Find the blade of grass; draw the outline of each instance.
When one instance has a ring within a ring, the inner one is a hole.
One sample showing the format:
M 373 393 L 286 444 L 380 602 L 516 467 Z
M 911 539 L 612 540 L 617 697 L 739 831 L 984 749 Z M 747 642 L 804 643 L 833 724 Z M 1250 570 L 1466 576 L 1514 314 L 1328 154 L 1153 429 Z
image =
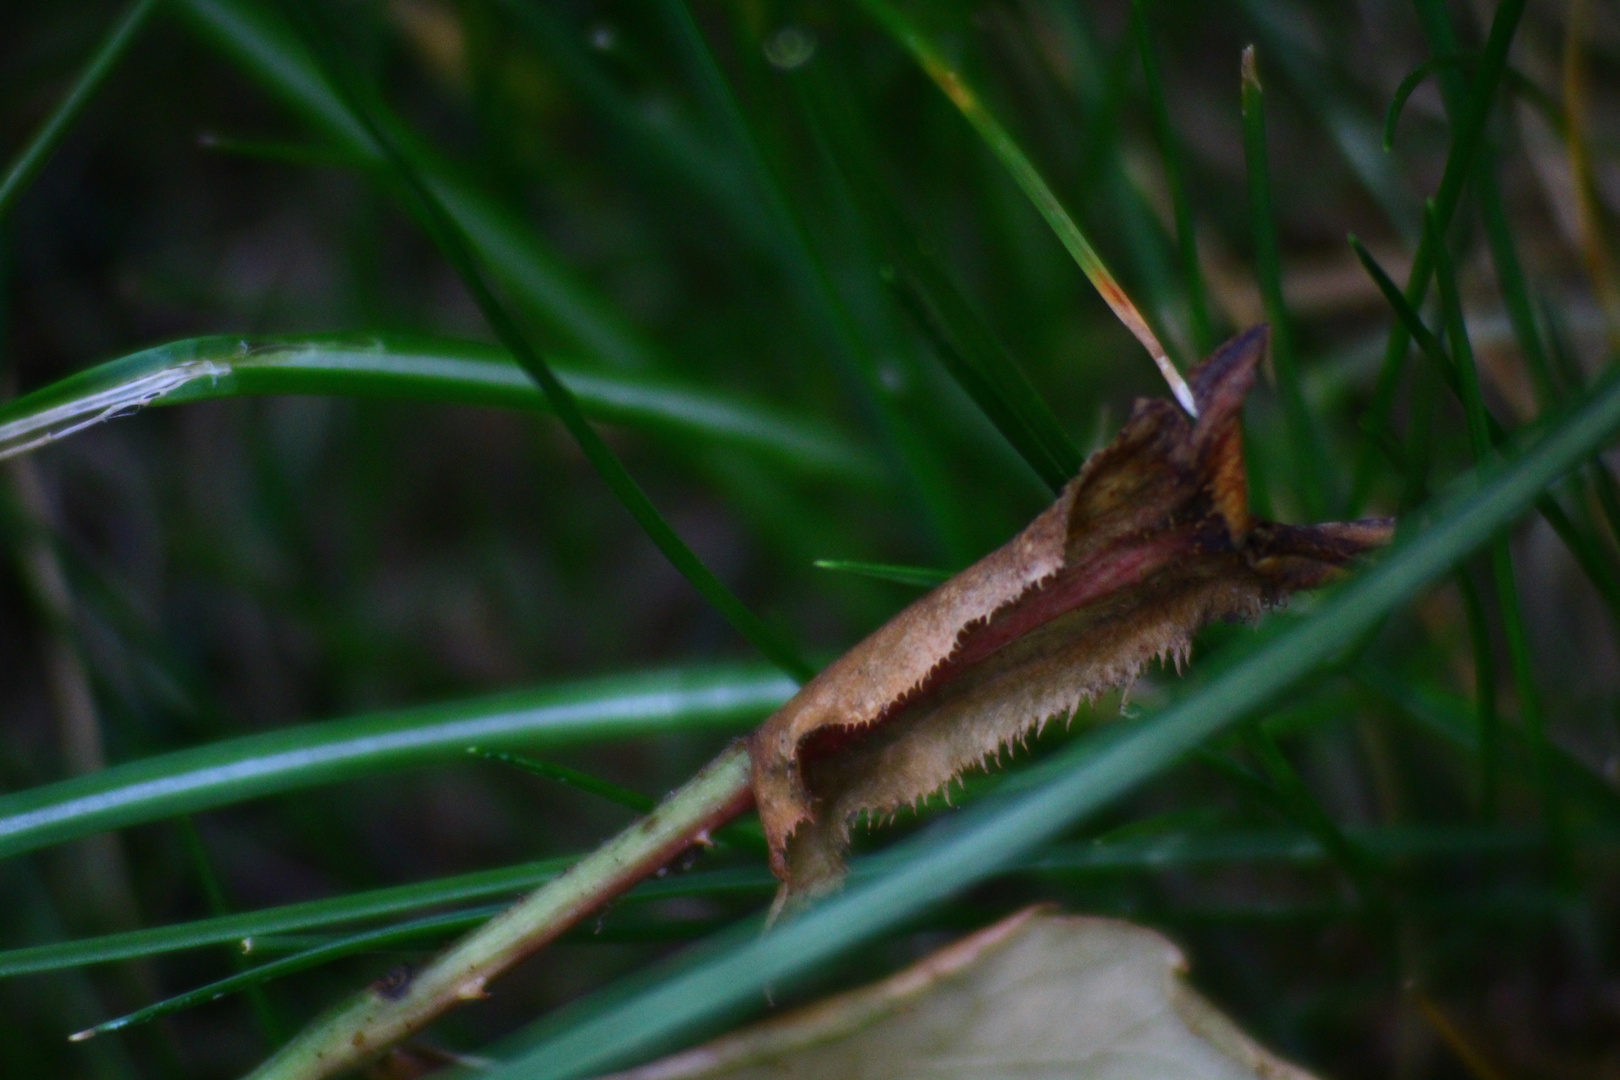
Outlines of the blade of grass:
M 645 814 L 656 808 L 657 800 L 651 797 L 585 772 L 552 762 L 543 761 L 526 755 L 470 746 L 466 752 L 471 756 L 504 764 L 583 791 L 641 814 Z M 713 837 L 716 846 L 741 848 L 763 855 L 768 849 L 761 830 L 744 828 L 744 823 L 734 823 L 716 831 Z
M 1378 868 L 1364 850 L 1350 840 L 1300 777 L 1272 737 L 1260 725 L 1249 725 L 1244 731 L 1244 743 L 1265 771 L 1285 813 L 1298 825 L 1315 837 L 1340 869 L 1349 879 L 1362 903 L 1370 904 L 1378 897 Z
M 1056 491 L 1078 471 L 1082 456 L 1029 378 L 908 223 L 876 169 L 872 140 L 842 81 L 819 64 L 802 67 L 794 75 L 797 100 L 820 149 L 843 179 L 846 193 L 892 264 L 891 284 L 898 299 L 927 334 L 946 369 L 1051 490 Z
M 1611 348 L 1620 345 L 1620 273 L 1616 270 L 1607 214 L 1597 186 L 1587 134 L 1590 93 L 1586 68 L 1588 0 L 1571 0 L 1565 19 L 1562 84 L 1566 122 L 1564 136 L 1572 176 L 1580 238 L 1580 250 L 1595 296 L 1607 322 Z
M 1361 663 L 1352 670 L 1355 679 L 1426 731 L 1436 735 L 1466 754 L 1478 754 L 1479 742 L 1476 703 L 1450 689 L 1427 683 L 1384 665 Z M 1620 796 L 1605 777 L 1554 744 L 1550 746 L 1553 780 L 1584 813 L 1607 823 L 1620 823 Z M 1527 762 L 1531 753 L 1522 731 L 1505 723 L 1499 727 L 1502 738 L 1500 749 L 1505 761 L 1521 755 Z M 1505 772 L 1499 778 L 1503 784 L 1511 777 Z M 1539 830 L 1544 844 L 1545 829 Z
M 932 568 L 840 560 L 816 560 L 814 566 L 823 569 L 851 573 L 879 580 L 921 587 L 931 587 L 944 582 L 951 576 L 950 572 Z
M 645 817 L 586 856 L 561 877 L 531 893 L 456 943 L 401 987 L 382 992 L 373 986 L 319 1019 L 252 1072 L 254 1080 L 326 1077 L 359 1065 L 457 1005 L 486 995 L 486 984 L 529 955 L 550 943 L 592 912 L 652 874 L 696 842 L 752 804 L 751 768 L 746 745 L 740 739 Z
M 1540 405 L 1545 409 L 1557 398 L 1546 354 L 1536 325 L 1523 272 L 1497 183 L 1494 148 L 1487 141 L 1481 146 L 1473 180 L 1474 188 L 1503 299 L 1516 337 L 1535 384 Z M 1436 60 L 1464 55 L 1445 4 L 1436 0 L 1416 0 L 1419 22 Z M 1437 64 L 1438 78 L 1444 109 L 1455 123 L 1468 109 L 1469 90 L 1464 71 L 1458 66 Z M 1504 66 L 1504 80 L 1515 74 L 1510 67 Z M 1392 104 L 1392 125 L 1395 112 Z
M 364 891 L 342 896 L 90 938 L 0 951 L 0 978 L 11 977 L 225 944 L 252 952 L 252 941 L 258 937 L 334 927 L 423 910 L 427 908 L 509 897 L 525 889 L 556 878 L 577 860 L 577 856 L 566 856 L 419 883 Z
M 1603 599 L 1610 617 L 1620 633 L 1620 578 L 1599 545 L 1572 521 L 1552 494 L 1544 493 L 1536 500 L 1536 508 L 1570 552 Z M 1465 393 L 1454 363 L 1444 347 L 1365 247 L 1352 234 L 1350 242 L 1359 259 L 1407 330 L 1409 337 L 1430 360 L 1435 370 L 1461 402 Z M 1503 427 L 1486 411 L 1484 421 L 1493 442 L 1500 443 L 1506 436 Z
M 386 161 L 390 172 L 403 191 L 415 217 L 456 272 L 496 336 L 541 388 L 554 412 L 607 485 L 665 557 L 746 641 L 790 675 L 802 681 L 814 675 L 814 669 L 798 656 L 786 639 L 747 608 L 681 539 L 586 418 L 577 401 L 492 290 L 462 229 L 387 131 L 373 119 L 368 105 L 362 102 L 360 88 L 339 81 L 337 88 Z M 342 79 L 345 70 L 331 51 L 336 47 L 308 4 L 301 8 L 312 44 L 325 51 L 325 74 Z
M 1497 537 L 1490 546 L 1490 558 L 1498 605 L 1521 717 L 1531 748 L 1532 775 L 1539 795 L 1550 847 L 1560 874 L 1569 866 L 1562 798 L 1551 777 L 1549 748 L 1521 609 L 1510 548 L 1505 537 Z M 1494 459 L 1495 449 L 1450 256 L 1431 203 L 1425 221 L 1428 241 L 1435 254 L 1435 275 L 1476 461 L 1483 464 Z
M 1294 459 L 1293 473 L 1308 516 L 1315 521 L 1326 515 L 1327 483 L 1324 474 L 1326 458 L 1317 444 L 1313 425 L 1300 385 L 1293 340 L 1292 323 L 1284 303 L 1279 247 L 1271 197 L 1263 95 L 1253 45 L 1244 48 L 1241 63 L 1241 96 L 1252 232 L 1254 237 L 1257 276 L 1272 335 L 1271 357 Z
M 449 162 L 414 142 L 409 150 L 430 185 L 487 261 L 526 306 L 591 355 L 613 365 L 643 370 L 665 366 L 656 347 L 534 235 L 524 223 L 459 175 Z M 264 88 L 312 125 L 336 148 L 380 168 L 384 163 L 382 150 L 279 14 L 254 0 L 175 0 L 174 5 L 202 34 Z M 397 122 L 384 118 L 391 131 L 401 132 Z
M 490 761 L 501 763 L 588 793 L 641 814 L 648 812 L 657 804 L 655 799 L 585 772 L 525 755 L 472 746 L 465 751 L 468 755 Z
M 1379 151 L 1379 126 L 1374 114 L 1359 105 L 1357 92 L 1339 74 L 1343 63 L 1323 46 L 1332 36 L 1313 26 L 1313 14 L 1305 6 L 1285 0 L 1240 0 L 1240 5 L 1257 32 L 1271 63 L 1278 65 L 1301 100 L 1312 111 L 1367 194 L 1382 211 L 1399 236 L 1414 239 L 1420 232 L 1420 220 L 1412 209 L 1409 184 L 1390 156 Z
M 674 731 L 736 731 L 752 725 L 790 697 L 795 688 L 790 680 L 759 666 L 681 668 L 578 682 L 479 699 L 329 721 L 236 738 L 109 767 L 99 772 L 0 796 L 0 858 L 70 838 L 401 767 L 461 759 L 469 745 L 533 750 Z
M 48 160 L 128 50 L 156 4 L 156 0 L 134 0 L 95 51 L 62 100 L 15 158 L 0 180 L 0 221 L 4 220 L 17 200 Z
M 81 1042 L 97 1036 L 148 1022 L 241 992 L 256 990 L 271 980 L 361 953 L 398 946 L 474 926 L 500 912 L 500 906 L 486 906 L 441 914 L 347 936 L 265 963 L 82 1030 L 69 1036 L 70 1042 Z
M 963 298 L 932 290 L 926 292 L 909 271 L 893 275 L 891 286 L 900 305 L 908 312 L 931 345 L 941 364 L 1054 494 L 1077 472 L 1080 455 L 1070 442 L 1056 451 L 1034 431 L 1025 414 L 1010 402 L 1000 388 L 1004 384 L 985 372 L 1013 362 L 994 336 L 975 332 L 988 329 L 968 314 Z M 1066 463 L 1072 452 L 1073 464 Z
M 684 116 L 666 108 L 654 118 L 616 85 L 600 63 L 583 48 L 582 34 L 549 5 L 526 0 L 501 0 L 501 5 L 527 39 L 533 42 L 579 92 L 578 99 L 600 120 L 602 129 L 614 139 L 624 163 L 632 167 L 655 172 L 658 178 L 671 177 L 724 213 L 742 239 L 758 251 L 769 252 L 773 241 L 765 214 L 738 172 Z
M 228 917 L 232 912 L 224 887 L 215 869 L 205 841 L 192 818 L 188 815 L 176 819 L 176 825 L 186 849 L 187 855 L 195 870 L 211 915 L 215 917 Z M 244 987 L 250 1010 L 261 1037 L 267 1046 L 273 1046 L 286 1038 L 286 1033 L 267 996 L 257 984 Z M 239 973 L 246 969 L 245 957 L 232 956 L 232 967 Z
M 1076 223 L 1027 156 L 958 73 L 919 28 L 885 0 L 861 0 L 867 11 L 907 50 L 975 130 L 1027 196 L 1113 312 L 1146 349 L 1178 401 L 1190 415 L 1196 415 L 1196 407 L 1189 389 L 1152 329 L 1120 286 Z
M 1496 673 L 1488 626 L 1480 595 L 1467 568 L 1459 567 L 1457 578 L 1459 592 L 1463 598 L 1475 673 L 1475 693 L 1480 784 L 1479 813 L 1482 820 L 1489 824 L 1495 823 L 1499 798 L 1501 742 L 1500 722 L 1496 707 Z
M 1144 75 L 1150 114 L 1173 210 L 1177 245 L 1181 263 L 1194 342 L 1201 355 L 1213 350 L 1217 342 L 1208 307 L 1207 295 L 1197 251 L 1195 219 L 1185 188 L 1179 142 L 1169 110 L 1147 16 L 1147 0 L 1132 0 L 1132 24 Z
M 321 336 L 305 338 L 252 338 L 221 336 L 183 340 L 150 348 L 84 370 L 0 407 L 0 459 L 36 448 L 107 419 L 128 415 L 139 408 L 249 395 L 308 394 L 404 398 L 446 403 L 549 410 L 549 402 L 523 369 L 502 349 L 470 343 L 394 337 Z M 820 425 L 763 405 L 696 388 L 668 378 L 595 371 L 569 365 L 557 371 L 591 419 L 662 432 L 682 439 L 711 441 L 768 455 L 777 462 L 864 483 L 877 482 L 883 469 L 874 456 Z
M 579 856 L 567 856 L 496 869 L 135 931 L 0 951 L 0 979 L 227 944 L 254 955 L 290 936 L 441 907 L 509 897 L 559 876 Z M 1330 857 L 1317 836 L 1299 829 L 1232 830 L 1196 831 L 1102 838 L 1049 845 L 1012 865 L 1008 871 L 1046 876 L 1081 876 L 1171 872 L 1193 867 L 1256 863 L 1317 864 Z M 1462 858 L 1536 850 L 1545 840 L 1538 829 L 1467 826 L 1379 826 L 1344 830 L 1349 840 L 1382 860 Z M 763 901 L 779 884 L 766 868 L 757 865 L 694 872 L 646 880 L 620 900 L 621 904 L 683 897 L 756 896 Z M 1576 844 L 1615 846 L 1620 835 L 1613 827 L 1573 833 Z M 851 881 L 871 880 L 881 869 L 881 860 L 863 855 L 851 863 Z M 1452 719 L 1430 715 L 1427 722 L 1445 724 L 1445 735 L 1452 738 Z
M 1436 220 L 1443 232 L 1449 226 L 1467 179 L 1473 172 L 1476 154 L 1484 140 L 1485 126 L 1506 61 L 1506 57 L 1525 6 L 1525 0 L 1502 0 L 1495 11 L 1477 74 L 1471 84 L 1461 116 L 1455 122 L 1442 178 L 1434 199 Z M 1411 340 L 1404 320 L 1394 319 L 1368 412 L 1367 431 L 1380 432 L 1387 426 Z M 1434 254 L 1427 240 L 1420 239 L 1404 294 L 1412 309 L 1421 308 L 1433 269 Z M 1377 452 L 1376 435 L 1368 435 L 1358 458 L 1349 500 L 1349 514 L 1354 515 L 1369 494 Z
M 493 1080 L 563 1080 L 612 1068 L 664 1047 L 674 1038 L 756 1002 L 763 987 L 781 983 L 1006 866 L 1244 717 L 1336 655 L 1529 508 L 1538 492 L 1612 439 L 1620 428 L 1620 377 L 1612 376 L 1505 463 L 1477 473 L 1434 511 L 1427 526 L 1399 543 L 1391 554 L 1320 605 L 1313 615 L 1297 622 L 1273 620 L 1253 646 L 1222 662 L 1199 690 L 1144 719 L 1108 727 L 1084 737 L 1008 781 L 1001 793 L 892 848 L 883 872 L 762 936 L 748 923 L 580 1004 L 530 1032 L 505 1065 L 486 1074 Z
M 967 562 L 975 553 L 965 522 L 965 511 L 948 480 L 943 463 L 915 420 L 902 409 L 898 395 L 881 377 L 878 360 L 833 281 L 829 267 L 812 240 L 810 224 L 790 196 L 787 180 L 773 165 L 684 0 L 661 0 L 660 8 L 711 116 L 741 157 L 781 237 L 776 247 L 779 261 L 795 283 L 808 316 L 824 336 L 834 355 L 843 357 L 867 404 L 873 409 L 886 438 L 912 482 L 907 487 L 934 528 L 946 556 L 953 562 Z

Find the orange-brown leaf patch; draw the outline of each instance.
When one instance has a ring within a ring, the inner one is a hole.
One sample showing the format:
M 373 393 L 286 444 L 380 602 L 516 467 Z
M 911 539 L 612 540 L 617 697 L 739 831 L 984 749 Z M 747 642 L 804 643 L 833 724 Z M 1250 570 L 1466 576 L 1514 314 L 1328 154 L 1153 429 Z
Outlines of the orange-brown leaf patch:
M 1053 504 L 1011 541 L 909 606 L 809 682 L 753 735 L 750 745 L 755 793 L 784 899 L 822 892 L 841 881 L 850 825 L 858 815 L 882 816 L 914 804 L 1091 697 L 1126 684 L 1152 659 L 1184 660 L 1196 630 L 1213 619 L 1252 618 L 1293 591 L 1321 584 L 1350 559 L 1388 540 L 1391 524 L 1383 520 L 1298 527 L 1250 520 L 1240 412 L 1270 338 L 1262 325 L 1231 339 L 1193 372 L 1191 382 L 1200 413 L 1196 424 L 1166 399 L 1140 400 L 1116 440 L 1091 456 Z

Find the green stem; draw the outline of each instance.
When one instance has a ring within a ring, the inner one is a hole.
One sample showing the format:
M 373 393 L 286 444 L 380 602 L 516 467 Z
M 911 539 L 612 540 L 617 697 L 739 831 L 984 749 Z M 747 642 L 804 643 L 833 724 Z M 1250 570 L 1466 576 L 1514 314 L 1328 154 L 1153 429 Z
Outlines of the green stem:
M 743 743 L 737 741 L 651 813 L 591 853 L 562 876 L 545 885 L 459 942 L 402 987 L 369 987 L 350 1002 L 315 1023 L 255 1070 L 248 1080 L 317 1080 L 358 1066 L 456 1006 L 486 996 L 486 984 L 676 857 L 751 804 L 749 757 Z
M 1258 75 L 1253 45 L 1244 48 L 1241 61 L 1242 109 L 1252 227 L 1256 250 L 1256 267 L 1264 305 L 1272 330 L 1272 360 L 1294 460 L 1294 470 L 1308 517 L 1315 520 L 1325 516 L 1325 486 L 1322 476 L 1323 456 L 1316 445 L 1312 420 L 1300 386 L 1291 327 L 1282 290 L 1279 246 L 1270 191 L 1262 83 Z

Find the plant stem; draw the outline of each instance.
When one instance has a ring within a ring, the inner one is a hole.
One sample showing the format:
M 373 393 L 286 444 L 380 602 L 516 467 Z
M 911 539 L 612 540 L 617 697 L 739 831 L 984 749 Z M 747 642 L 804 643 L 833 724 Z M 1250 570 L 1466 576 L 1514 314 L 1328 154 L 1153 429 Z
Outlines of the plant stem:
M 311 1026 L 250 1074 L 249 1080 L 318 1080 L 360 1065 L 463 1002 L 484 998 L 486 984 L 697 843 L 705 843 L 707 832 L 739 814 L 752 803 L 749 760 L 745 744 L 738 740 L 649 814 L 588 855 L 566 873 L 543 886 L 460 941 L 402 987 L 374 985 Z

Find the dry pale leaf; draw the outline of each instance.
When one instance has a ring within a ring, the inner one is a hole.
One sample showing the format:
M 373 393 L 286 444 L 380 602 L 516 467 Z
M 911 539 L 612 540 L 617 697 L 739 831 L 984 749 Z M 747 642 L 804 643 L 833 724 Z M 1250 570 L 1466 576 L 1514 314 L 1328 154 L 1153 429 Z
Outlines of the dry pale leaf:
M 1273 1056 L 1183 982 L 1184 960 L 1178 948 L 1154 931 L 1111 919 L 1063 916 L 1033 907 L 941 950 L 897 975 L 613 1078 L 623 1080 L 906 1080 L 996 1077 L 1026 1080 L 1311 1080 L 1310 1074 Z
M 1251 618 L 1292 591 L 1320 585 L 1349 560 L 1389 539 L 1389 520 L 1294 527 L 1250 519 L 1242 445 L 1241 409 L 1270 338 L 1263 325 L 1230 340 L 1194 371 L 1190 379 L 1200 412 L 1196 424 L 1167 399 L 1140 400 L 1117 439 L 1091 456 L 1054 504 L 1010 542 L 915 602 L 811 680 L 751 737 L 753 785 L 784 901 L 812 896 L 841 882 L 850 826 L 858 816 L 883 817 L 925 798 L 971 768 L 981 767 L 1055 716 L 1069 716 L 1082 701 L 1127 683 L 1152 659 L 1185 660 L 1194 631 L 1213 619 Z

